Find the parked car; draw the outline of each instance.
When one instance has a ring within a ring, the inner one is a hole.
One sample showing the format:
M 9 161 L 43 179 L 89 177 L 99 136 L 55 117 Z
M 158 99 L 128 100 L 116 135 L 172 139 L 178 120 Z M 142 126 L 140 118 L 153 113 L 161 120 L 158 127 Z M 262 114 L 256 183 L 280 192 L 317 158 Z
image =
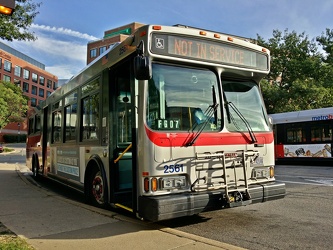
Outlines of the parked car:
M 4 150 L 4 148 L 2 144 L 0 144 L 0 152 L 1 154 Z

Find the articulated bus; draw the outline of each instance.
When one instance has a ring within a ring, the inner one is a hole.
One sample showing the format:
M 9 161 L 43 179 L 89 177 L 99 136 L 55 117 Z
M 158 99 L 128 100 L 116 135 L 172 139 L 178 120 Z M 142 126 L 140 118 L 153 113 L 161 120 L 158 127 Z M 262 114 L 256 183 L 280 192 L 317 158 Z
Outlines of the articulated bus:
M 124 41 L 111 47 L 79 73 L 49 96 L 29 119 L 29 133 L 27 141 L 27 164 L 31 169 L 35 178 L 47 177 L 81 191 L 90 202 L 96 206 L 125 209 L 142 219 L 157 221 L 196 214 L 209 210 L 226 208 L 279 199 L 285 197 L 285 185 L 274 180 L 274 137 L 258 83 L 269 71 L 270 54 L 268 50 L 238 37 L 181 25 L 171 26 L 147 25 L 138 29 Z
M 333 108 L 332 107 L 326 108 L 280 113 L 270 115 L 273 121 L 275 136 L 275 154 L 277 163 L 311 164 L 322 165 L 330 164 L 333 162 L 332 153 Z

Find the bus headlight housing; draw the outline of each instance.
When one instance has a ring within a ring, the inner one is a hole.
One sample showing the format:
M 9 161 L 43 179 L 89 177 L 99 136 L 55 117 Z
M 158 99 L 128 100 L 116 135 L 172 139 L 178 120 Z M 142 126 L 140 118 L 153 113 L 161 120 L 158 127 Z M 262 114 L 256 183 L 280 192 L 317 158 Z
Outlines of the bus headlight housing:
M 147 194 L 149 192 L 164 191 L 177 189 L 181 189 L 186 187 L 186 176 L 182 175 L 181 176 L 177 176 L 157 177 L 145 177 L 144 180 L 144 190 Z

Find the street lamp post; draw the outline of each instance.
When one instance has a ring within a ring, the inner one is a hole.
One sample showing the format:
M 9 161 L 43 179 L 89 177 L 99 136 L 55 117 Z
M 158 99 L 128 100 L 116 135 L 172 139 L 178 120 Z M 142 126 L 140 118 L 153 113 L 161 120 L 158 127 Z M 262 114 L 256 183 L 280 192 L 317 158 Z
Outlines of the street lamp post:
M 17 124 L 18 128 L 18 137 L 17 141 L 19 144 L 20 140 L 20 125 L 22 124 L 19 123 Z
M 0 0 L 0 14 L 9 15 L 9 16 L 12 15 L 15 8 L 15 0 Z

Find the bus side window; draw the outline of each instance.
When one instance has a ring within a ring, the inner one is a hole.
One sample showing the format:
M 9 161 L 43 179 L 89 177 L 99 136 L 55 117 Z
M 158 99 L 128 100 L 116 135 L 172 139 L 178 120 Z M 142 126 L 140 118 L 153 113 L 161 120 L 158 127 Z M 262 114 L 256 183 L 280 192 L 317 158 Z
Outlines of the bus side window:
M 100 132 L 99 125 L 99 94 L 94 94 L 83 99 L 82 102 L 82 132 L 81 137 L 83 140 L 98 139 L 99 137 L 99 130 Z
M 54 143 L 58 142 L 62 142 L 61 137 L 61 126 L 62 120 L 61 111 L 54 111 L 52 115 L 52 142 Z

